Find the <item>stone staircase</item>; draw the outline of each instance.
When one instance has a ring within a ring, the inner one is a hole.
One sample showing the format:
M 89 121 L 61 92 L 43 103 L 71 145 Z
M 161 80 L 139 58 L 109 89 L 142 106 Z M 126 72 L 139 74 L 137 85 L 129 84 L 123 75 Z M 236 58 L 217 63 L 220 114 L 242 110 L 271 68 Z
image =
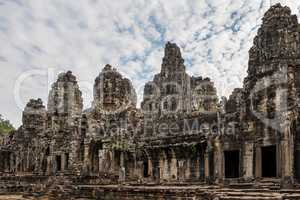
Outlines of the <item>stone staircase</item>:
M 267 192 L 266 190 L 265 192 L 259 191 L 255 191 L 235 190 L 229 190 L 227 191 L 221 190 L 219 191 L 213 192 L 213 194 L 211 194 L 211 199 L 216 200 L 283 200 L 283 195 L 279 193 Z
M 229 189 L 219 189 L 214 191 L 212 190 L 207 192 L 212 200 L 300 200 L 300 191 L 299 189 L 281 190 L 270 190 L 269 188 L 265 189 L 261 188 L 262 189 L 231 189 L 227 188 Z
M 74 191 L 74 188 L 72 180 L 68 177 L 64 176 L 55 176 L 57 177 L 52 177 L 52 179 L 49 179 L 46 191 L 44 192 L 50 200 L 51 199 L 69 199 L 70 195 L 71 197 Z
M 254 187 L 258 189 L 262 189 L 275 190 L 280 190 L 281 188 L 281 181 L 278 179 L 262 179 L 259 181 L 257 181 Z
M 164 199 L 169 200 L 213 200 L 300 200 L 300 187 L 295 187 L 291 189 L 284 189 L 280 188 L 280 181 L 273 179 L 266 179 L 255 182 L 251 185 L 245 184 L 241 184 L 222 186 L 209 186 L 198 184 L 183 184 L 175 185 L 169 184 L 161 185 L 149 184 L 141 185 L 143 184 L 102 185 L 94 184 L 78 185 L 75 178 L 71 176 L 54 176 L 47 179 L 41 179 L 40 184 L 33 185 L 20 180 L 19 178 L 0 179 L 0 194 L 15 194 L 19 192 L 26 198 L 56 200 L 61 199 L 94 199 L 105 200 L 118 199 L 123 200 L 128 199 L 143 200 L 147 199 L 148 200 Z

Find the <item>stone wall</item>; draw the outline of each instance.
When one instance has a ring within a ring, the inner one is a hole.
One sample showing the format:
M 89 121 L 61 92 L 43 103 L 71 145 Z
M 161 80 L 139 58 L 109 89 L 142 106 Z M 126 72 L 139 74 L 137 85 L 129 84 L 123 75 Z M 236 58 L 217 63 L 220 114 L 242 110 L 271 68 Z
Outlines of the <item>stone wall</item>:
M 95 80 L 93 102 L 91 107 L 83 111 L 81 92 L 74 75 L 70 72 L 60 74 L 50 90 L 47 109 L 40 99 L 28 101 L 23 113 L 23 125 L 6 139 L 0 150 L 0 156 L 5 162 L 0 167 L 1 172 L 13 175 L 46 175 L 50 177 L 62 176 L 79 177 L 88 177 L 89 183 L 103 183 L 131 182 L 159 184 L 180 184 L 184 183 L 229 184 L 245 183 L 250 184 L 263 183 L 264 178 L 271 178 L 288 188 L 300 180 L 300 148 L 299 123 L 300 53 L 299 25 L 296 16 L 292 15 L 289 8 L 276 4 L 267 11 L 249 54 L 248 74 L 244 81 L 243 87 L 235 89 L 229 99 L 224 98 L 219 102 L 213 82 L 209 78 L 193 77 L 186 73 L 186 68 L 179 48 L 174 42 L 166 44 L 160 72 L 154 76 L 153 80 L 145 84 L 143 100 L 140 109 L 136 107 L 136 94 L 131 82 L 110 65 L 106 65 Z

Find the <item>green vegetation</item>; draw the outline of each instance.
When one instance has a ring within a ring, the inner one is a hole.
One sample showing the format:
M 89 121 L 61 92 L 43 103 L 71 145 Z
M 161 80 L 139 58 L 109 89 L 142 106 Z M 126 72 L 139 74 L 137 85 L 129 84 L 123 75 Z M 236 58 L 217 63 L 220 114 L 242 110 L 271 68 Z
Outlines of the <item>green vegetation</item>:
M 15 130 L 13 126 L 10 122 L 9 120 L 4 119 L 2 115 L 0 113 L 0 136 L 6 135 L 7 134 L 14 130 Z

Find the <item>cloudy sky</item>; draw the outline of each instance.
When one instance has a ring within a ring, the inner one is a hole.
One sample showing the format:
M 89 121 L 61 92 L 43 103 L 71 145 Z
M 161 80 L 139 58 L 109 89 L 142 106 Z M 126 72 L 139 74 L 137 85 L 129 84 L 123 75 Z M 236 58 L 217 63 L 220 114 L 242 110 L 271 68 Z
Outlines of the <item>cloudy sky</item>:
M 132 80 L 138 94 L 140 102 L 144 83 L 152 79 L 154 74 L 159 73 L 164 44 L 168 41 L 176 42 L 181 48 L 188 71 L 191 75 L 209 77 L 215 82 L 219 96 L 228 96 L 234 87 L 241 87 L 243 79 L 246 75 L 248 55 L 248 50 L 260 24 L 263 13 L 274 3 L 279 2 L 292 8 L 292 12 L 300 17 L 300 2 L 295 0 L 179 0 L 51 0 L 0 0 L 0 75 L 0 113 L 13 122 L 16 127 L 20 125 L 23 106 L 31 98 L 41 97 L 46 105 L 49 86 L 59 72 L 70 70 L 77 76 L 84 98 L 85 108 L 89 107 L 92 99 L 92 88 L 94 80 L 106 63 L 113 65 L 124 75 Z

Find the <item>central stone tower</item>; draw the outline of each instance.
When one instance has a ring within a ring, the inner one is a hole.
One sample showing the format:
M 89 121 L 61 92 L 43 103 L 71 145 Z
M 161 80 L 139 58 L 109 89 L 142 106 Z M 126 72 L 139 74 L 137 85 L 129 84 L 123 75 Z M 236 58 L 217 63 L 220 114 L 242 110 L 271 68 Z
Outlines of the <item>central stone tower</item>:
M 141 106 L 144 112 L 145 113 L 157 117 L 171 114 L 188 113 L 195 111 L 211 111 L 216 109 L 216 101 L 217 103 L 216 91 L 213 84 L 209 78 L 196 77 L 192 77 L 187 74 L 185 70 L 184 60 L 181 55 L 180 48 L 174 43 L 168 42 L 165 47 L 165 54 L 162 61 L 161 72 L 155 75 L 153 81 L 146 83 L 144 90 L 144 98 Z

